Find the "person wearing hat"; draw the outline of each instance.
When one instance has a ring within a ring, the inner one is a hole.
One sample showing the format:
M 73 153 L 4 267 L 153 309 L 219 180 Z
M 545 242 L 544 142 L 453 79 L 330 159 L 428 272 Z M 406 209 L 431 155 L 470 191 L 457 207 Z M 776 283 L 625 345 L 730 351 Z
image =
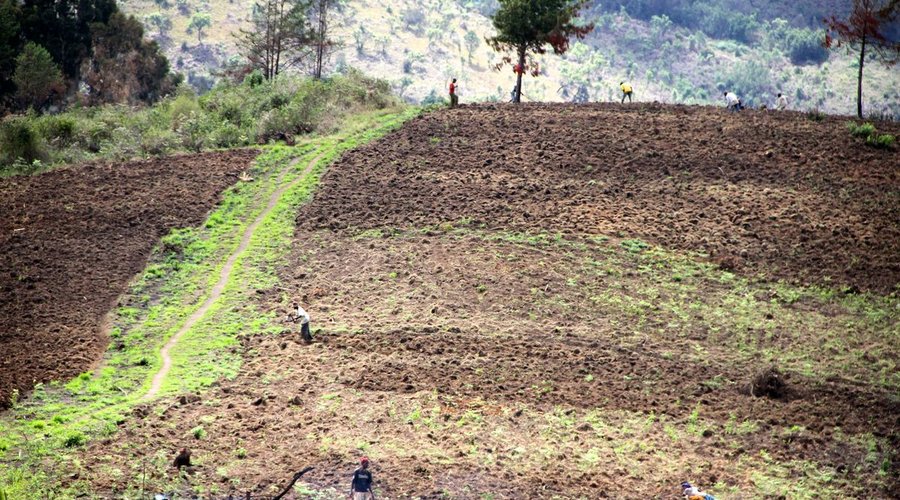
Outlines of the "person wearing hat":
M 623 95 L 621 103 L 624 104 L 625 98 L 626 100 L 626 96 L 631 104 L 632 101 L 633 89 L 631 85 L 624 82 L 620 82 L 620 87 L 623 93 Z
M 368 470 L 369 464 L 369 459 L 365 456 L 360 459 L 360 466 L 355 471 L 351 483 L 350 495 L 349 496 L 351 500 L 374 500 L 375 496 L 372 490 L 372 484 L 373 480 L 371 471 Z

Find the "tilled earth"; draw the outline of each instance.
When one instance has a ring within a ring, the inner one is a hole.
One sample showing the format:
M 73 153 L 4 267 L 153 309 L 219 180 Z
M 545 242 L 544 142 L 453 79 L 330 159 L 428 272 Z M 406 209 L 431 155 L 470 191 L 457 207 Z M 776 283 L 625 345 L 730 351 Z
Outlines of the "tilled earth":
M 69 379 L 97 364 L 109 341 L 103 329 L 104 318 L 131 279 L 142 269 L 153 246 L 172 228 L 198 225 L 219 199 L 219 194 L 237 180 L 237 174 L 248 168 L 257 153 L 253 151 L 233 151 L 119 163 L 95 163 L 58 170 L 39 175 L 0 180 L 0 349 L 0 406 L 8 404 L 12 390 L 28 391 L 36 382 Z
M 728 485 L 757 499 L 760 476 L 794 480 L 812 470 L 830 471 L 851 496 L 888 497 L 897 465 L 884 461 L 896 451 L 899 407 L 890 390 L 851 381 L 853 375 L 874 378 L 870 372 L 833 374 L 842 364 L 822 350 L 817 321 L 848 321 L 856 316 L 846 310 L 810 302 L 802 310 L 772 307 L 772 331 L 785 335 L 737 349 L 746 339 L 728 320 L 715 320 L 726 310 L 729 291 L 720 274 L 688 277 L 674 286 L 668 271 L 646 275 L 641 268 L 665 262 L 626 251 L 618 241 L 532 244 L 493 239 L 495 233 L 452 231 L 363 236 L 319 231 L 301 238 L 284 276 L 289 291 L 312 311 L 316 341 L 306 346 L 287 323 L 282 335 L 245 337 L 242 351 L 247 359 L 240 375 L 199 396 L 189 395 L 140 409 L 117 437 L 92 444 L 79 475 L 97 492 L 116 498 L 139 473 L 140 463 L 153 463 L 150 484 L 179 484 L 183 493 L 201 488 L 215 498 L 274 495 L 297 470 L 309 465 L 317 468 L 303 479 L 307 487 L 333 499 L 346 489 L 356 455 L 369 454 L 375 462 L 379 491 L 386 498 L 478 498 L 485 492 L 497 498 L 596 498 L 615 493 L 624 498 L 673 497 L 682 479 Z M 775 346 L 804 357 L 822 374 L 809 377 L 783 365 L 789 390 L 780 398 L 753 397 L 745 391 L 754 374 L 769 366 L 760 355 Z M 593 299 L 602 293 L 631 294 L 644 287 L 660 289 L 676 301 L 636 315 L 614 306 L 598 307 Z M 192 449 L 196 466 L 180 481 L 167 463 L 183 445 Z M 286 315 L 287 305 L 279 290 L 260 295 L 267 306 Z M 689 326 L 677 327 L 678 304 L 698 304 Z M 198 424 L 208 432 L 200 441 L 191 436 Z M 720 322 L 727 326 L 716 336 L 710 331 Z
M 838 283 L 863 290 L 890 292 L 900 281 L 900 165 L 896 151 L 874 149 L 851 137 L 842 119 L 830 118 L 817 123 L 798 113 L 768 113 L 754 110 L 731 115 L 717 108 L 647 105 L 547 105 L 512 107 L 500 105 L 474 106 L 423 116 L 386 139 L 351 152 L 325 177 L 319 197 L 297 219 L 303 228 L 415 227 L 465 219 L 494 228 L 531 229 L 568 233 L 611 234 L 620 232 L 672 248 L 704 252 L 750 273 L 763 272 L 774 277 L 805 281 Z M 900 133 L 896 125 L 880 124 L 883 133 Z
M 896 152 L 871 149 L 850 138 L 841 119 L 812 122 L 801 114 L 727 113 L 711 108 L 537 105 L 468 107 L 425 115 L 378 142 L 349 153 L 328 171 L 313 201 L 298 213 L 298 236 L 277 288 L 256 293 L 262 307 L 284 317 L 292 300 L 300 300 L 312 315 L 316 341 L 305 345 L 288 322 L 281 335 L 244 337 L 242 373 L 205 392 L 138 408 L 116 437 L 90 444 L 72 481 L 104 496 L 119 497 L 141 477 L 164 491 L 205 492 L 211 497 L 275 495 L 297 469 L 314 466 L 302 486 L 320 498 L 344 497 L 357 455 L 372 456 L 378 493 L 391 498 L 675 498 L 682 480 L 696 481 L 723 498 L 896 497 L 900 412 L 897 396 L 897 297 L 888 295 L 898 282 L 900 183 Z M 756 393 L 753 376 L 774 366 L 784 374 L 785 392 L 768 397 Z M 184 445 L 193 450 L 195 467 L 179 476 L 169 462 Z M 793 287 L 780 279 L 836 289 Z M 207 432 L 201 440 L 193 436 L 198 425 Z

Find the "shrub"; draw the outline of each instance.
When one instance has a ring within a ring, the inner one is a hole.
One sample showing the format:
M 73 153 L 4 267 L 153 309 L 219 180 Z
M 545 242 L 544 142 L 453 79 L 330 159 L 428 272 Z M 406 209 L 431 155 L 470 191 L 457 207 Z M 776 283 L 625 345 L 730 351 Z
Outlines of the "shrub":
M 808 110 L 806 114 L 807 118 L 812 121 L 819 122 L 823 121 L 826 117 L 826 113 L 822 112 L 815 108 Z
M 204 438 L 206 436 L 206 432 L 204 428 L 201 426 L 197 426 L 191 430 L 191 434 L 192 434 L 194 438 L 199 440 Z
M 199 114 L 201 110 L 196 98 L 190 95 L 184 94 L 179 95 L 169 103 L 169 107 L 171 124 L 172 129 L 176 130 L 181 127 L 183 123 L 193 115 Z
M 68 116 L 45 116 L 40 118 L 36 125 L 37 130 L 42 137 L 46 140 L 60 144 L 70 144 L 74 138 L 77 125 L 75 118 Z
M 44 161 L 49 157 L 38 144 L 37 135 L 32 129 L 26 119 L 11 119 L 0 124 L 0 164 L 6 165 L 11 164 L 17 160 L 21 160 L 29 164 L 33 163 L 35 160 Z
M 261 85 L 264 81 L 264 77 L 262 73 L 258 68 L 245 77 L 244 84 L 248 85 L 251 88 Z
M 76 447 L 85 444 L 87 440 L 85 436 L 82 432 L 78 431 L 70 431 L 64 436 L 63 441 L 63 445 L 68 448 Z
M 143 134 L 141 140 L 141 150 L 144 154 L 153 155 L 161 155 L 177 148 L 179 142 L 178 137 L 175 133 L 168 129 L 160 129 L 152 128 Z
M 896 137 L 890 134 L 883 134 L 879 135 L 874 133 L 866 138 L 866 143 L 869 145 L 881 149 L 892 149 L 896 141 Z
M 210 143 L 216 147 L 223 148 L 246 145 L 247 139 L 242 133 L 240 128 L 226 120 L 216 127 L 210 135 Z
M 874 125 L 870 123 L 865 123 L 858 125 L 853 122 L 849 122 L 847 126 L 852 136 L 857 137 L 864 138 L 868 138 L 872 136 L 876 133 L 876 129 Z

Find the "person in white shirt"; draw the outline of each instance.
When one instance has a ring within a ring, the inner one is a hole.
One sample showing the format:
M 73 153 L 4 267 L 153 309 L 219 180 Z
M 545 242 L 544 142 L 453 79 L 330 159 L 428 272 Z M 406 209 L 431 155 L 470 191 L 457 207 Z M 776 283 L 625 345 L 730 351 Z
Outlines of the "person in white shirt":
M 310 316 L 298 303 L 294 303 L 292 312 L 288 317 L 295 322 L 299 321 L 301 324 L 301 336 L 305 342 L 311 342 L 312 338 L 310 332 Z
M 739 98 L 736 94 L 726 91 L 724 94 L 728 110 L 734 112 L 740 111 L 743 107 L 741 102 Z
M 787 106 L 787 98 L 780 93 L 779 93 L 776 100 L 775 109 L 781 111 L 781 110 L 785 110 Z

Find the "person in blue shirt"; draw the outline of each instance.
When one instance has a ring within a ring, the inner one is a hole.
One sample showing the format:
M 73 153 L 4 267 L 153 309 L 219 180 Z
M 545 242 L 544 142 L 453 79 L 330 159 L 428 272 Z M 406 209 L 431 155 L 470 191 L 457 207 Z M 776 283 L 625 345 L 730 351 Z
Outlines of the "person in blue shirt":
M 371 471 L 368 470 L 369 464 L 369 459 L 363 456 L 360 460 L 360 467 L 355 470 L 352 478 L 349 498 L 352 500 L 375 500 L 375 496 L 372 490 L 372 484 L 373 480 Z

